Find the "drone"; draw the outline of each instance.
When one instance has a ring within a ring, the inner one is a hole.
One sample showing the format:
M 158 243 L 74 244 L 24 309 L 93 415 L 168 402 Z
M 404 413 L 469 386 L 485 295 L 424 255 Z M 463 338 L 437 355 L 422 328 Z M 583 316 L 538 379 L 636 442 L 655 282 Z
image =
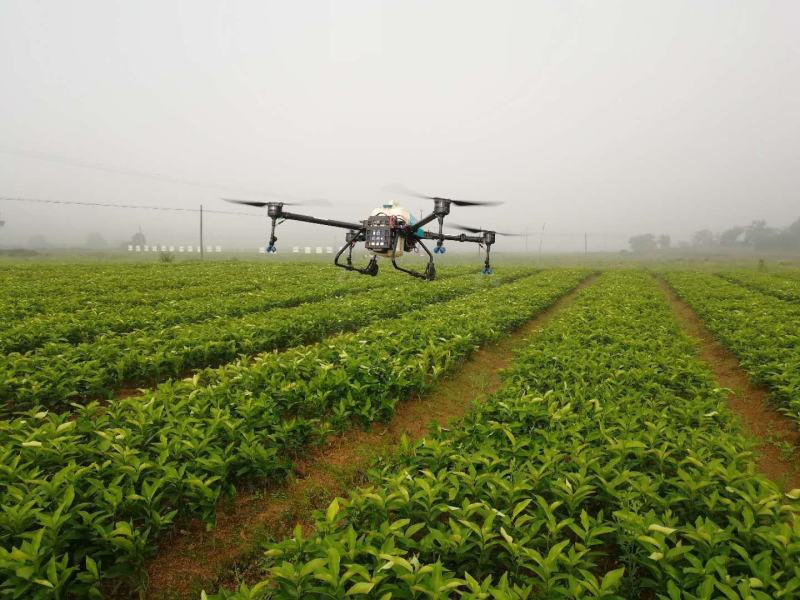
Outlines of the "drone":
M 443 233 L 444 218 L 450 214 L 451 207 L 494 206 L 501 202 L 483 202 L 452 199 L 434 196 L 427 196 L 413 192 L 404 193 L 433 201 L 433 212 L 417 221 L 406 208 L 395 202 L 374 209 L 367 219 L 356 223 L 314 217 L 285 211 L 283 207 L 301 204 L 294 202 L 267 202 L 222 198 L 226 201 L 256 207 L 267 207 L 267 215 L 271 223 L 270 235 L 266 253 L 277 253 L 275 229 L 277 225 L 289 220 L 318 224 L 347 230 L 344 244 L 335 256 L 334 263 L 337 267 L 371 276 L 377 275 L 379 270 L 378 258 L 390 259 L 394 268 L 411 276 L 430 281 L 435 279 L 436 273 L 433 255 L 422 240 L 435 240 L 436 244 L 432 253 L 442 254 L 446 252 L 444 241 L 476 243 L 485 250 L 485 260 L 482 274 L 489 275 L 493 272 L 490 261 L 490 251 L 498 235 L 514 235 L 478 228 L 452 225 L 465 233 L 456 235 Z M 418 253 L 420 248 L 427 254 L 428 262 L 423 272 L 403 268 L 396 260 L 405 253 L 414 251 Z M 366 248 L 372 255 L 366 267 L 354 266 L 352 256 L 353 250 L 358 242 L 364 242 Z M 426 231 L 423 227 L 434 221 L 438 222 L 438 232 Z M 346 263 L 339 260 L 346 251 Z

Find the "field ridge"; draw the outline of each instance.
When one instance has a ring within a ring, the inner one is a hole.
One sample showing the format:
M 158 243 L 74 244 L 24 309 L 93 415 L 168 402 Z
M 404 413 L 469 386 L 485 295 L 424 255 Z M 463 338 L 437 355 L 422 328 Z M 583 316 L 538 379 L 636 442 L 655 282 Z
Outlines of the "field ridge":
M 720 343 L 706 327 L 692 307 L 678 296 L 664 279 L 656 278 L 685 334 L 697 342 L 699 358 L 710 368 L 721 387 L 729 389 L 728 403 L 731 409 L 740 419 L 746 428 L 756 439 L 758 447 L 758 466 L 760 471 L 786 490 L 800 488 L 800 430 L 795 422 L 773 407 L 769 400 L 769 390 L 752 382 L 750 377 L 741 366 L 737 357 Z M 790 452 L 785 449 L 787 444 L 794 449 Z
M 431 424 L 442 426 L 464 415 L 470 406 L 498 390 L 502 384 L 500 371 L 511 363 L 515 350 L 526 345 L 536 332 L 573 301 L 580 291 L 593 283 L 598 275 L 591 275 L 548 307 L 502 339 L 481 347 L 453 372 L 449 374 L 431 391 L 399 403 L 391 420 L 384 424 L 373 424 L 368 431 L 353 429 L 329 439 L 324 447 L 298 460 L 294 468 L 295 476 L 286 482 L 273 486 L 265 492 L 244 493 L 217 509 L 217 526 L 209 533 L 199 521 L 185 527 L 179 533 L 165 540 L 160 551 L 149 561 L 147 597 L 153 600 L 172 598 L 197 598 L 200 586 L 207 588 L 227 572 L 221 585 L 231 585 L 230 572 L 245 573 L 252 567 L 261 542 L 287 536 L 298 522 L 307 532 L 313 526 L 312 511 L 322 509 L 336 496 L 343 495 L 355 483 L 363 479 L 366 469 L 376 456 L 395 451 L 403 443 L 403 437 L 415 441 L 425 436 Z

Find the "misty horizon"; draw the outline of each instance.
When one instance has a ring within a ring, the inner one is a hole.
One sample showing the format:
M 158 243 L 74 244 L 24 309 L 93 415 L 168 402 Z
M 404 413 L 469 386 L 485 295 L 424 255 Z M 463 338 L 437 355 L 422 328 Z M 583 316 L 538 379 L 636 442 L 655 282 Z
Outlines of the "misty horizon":
M 386 192 L 386 186 L 398 182 L 432 195 L 505 202 L 500 208 L 454 209 L 448 222 L 519 233 L 528 232 L 533 252 L 544 224 L 545 252 L 582 251 L 588 233 L 591 251 L 619 251 L 636 234 L 670 235 L 674 243 L 689 241 L 696 230 L 722 231 L 760 219 L 782 229 L 800 217 L 800 175 L 794 163 L 800 154 L 800 44 L 798 3 L 704 2 L 588 4 L 441 2 L 316 2 L 312 7 L 280 3 L 36 3 L 9 1 L 0 6 L 0 76 L 8 93 L 1 97 L 0 197 L 159 206 L 226 211 L 240 210 L 220 198 L 229 196 L 259 199 L 328 198 L 332 205 L 295 210 L 325 218 L 364 219 L 373 208 L 396 199 L 417 216 L 431 203 Z M 155 243 L 179 246 L 197 243 L 197 214 L 0 201 L 0 247 L 26 246 L 38 234 L 56 246 L 83 246 L 89 233 L 98 232 L 111 247 L 128 240 L 140 228 Z M 266 241 L 266 218 L 208 213 L 205 223 L 207 244 L 254 250 Z M 280 252 L 290 253 L 293 246 L 342 246 L 343 231 L 287 222 L 278 230 Z M 524 238 L 503 238 L 495 250 L 522 251 Z

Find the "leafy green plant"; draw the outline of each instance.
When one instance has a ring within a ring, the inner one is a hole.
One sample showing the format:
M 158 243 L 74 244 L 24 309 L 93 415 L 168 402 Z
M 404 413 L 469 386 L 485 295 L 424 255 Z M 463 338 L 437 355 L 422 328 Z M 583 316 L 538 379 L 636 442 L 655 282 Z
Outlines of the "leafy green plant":
M 107 397 L 120 387 L 147 386 L 170 377 L 181 377 L 194 368 L 217 365 L 234 359 L 241 354 L 252 354 L 315 341 L 325 336 L 361 326 L 373 320 L 400 310 L 413 310 L 430 302 L 447 300 L 475 289 L 474 277 L 455 277 L 433 282 L 430 286 L 423 282 L 394 286 L 384 285 L 359 293 L 352 293 L 352 280 L 347 284 L 323 285 L 307 278 L 300 290 L 290 287 L 272 294 L 272 301 L 279 308 L 235 318 L 219 318 L 175 325 L 160 329 L 147 329 L 123 335 L 106 335 L 86 344 L 50 343 L 36 352 L 23 354 L 9 353 L 0 362 L 0 396 L 9 411 L 25 409 L 37 405 L 68 410 L 70 403 Z M 525 272 L 511 269 L 497 278 L 496 282 L 511 281 Z M 258 302 L 263 308 L 265 300 L 262 296 Z
M 53 570 L 61 596 L 97 594 L 100 580 L 124 578 L 137 582 L 142 561 L 177 518 L 195 516 L 213 523 L 218 499 L 234 493 L 238 481 L 285 477 L 291 466 L 291 456 L 320 441 L 332 430 L 389 418 L 399 400 L 424 391 L 480 344 L 495 339 L 545 308 L 587 276 L 583 270 L 553 270 L 503 284 L 471 282 L 471 292 L 436 304 L 437 293 L 454 288 L 429 286 L 428 304 L 418 310 L 307 346 L 300 346 L 281 353 L 271 352 L 201 372 L 186 380 L 167 382 L 141 397 L 75 406 L 71 414 L 33 409 L 0 425 L 0 594 L 32 595 L 47 568 Z M 414 575 L 421 581 L 440 581 L 444 573 L 425 568 Z M 23 549 L 43 530 L 35 554 Z M 401 295 L 393 306 L 406 302 Z
M 800 302 L 800 278 L 791 277 L 786 274 L 771 274 L 741 270 L 727 270 L 717 274 L 722 278 L 733 283 L 791 302 Z
M 721 391 L 678 326 L 652 278 L 640 272 L 612 272 L 581 292 L 577 302 L 544 328 L 516 358 L 501 390 L 456 427 L 440 431 L 403 452 L 374 475 L 371 485 L 332 502 L 326 512 L 316 514 L 316 531 L 306 538 L 298 528 L 292 538 L 271 545 L 266 554 L 268 569 L 264 580 L 235 591 L 221 590 L 214 598 L 493 598 L 656 598 L 660 600 L 691 598 L 771 599 L 796 597 L 800 591 L 800 489 L 783 496 L 775 485 L 756 473 L 746 440 L 737 432 Z
M 756 383 L 767 386 L 775 402 L 788 417 L 800 422 L 800 307 L 800 303 L 787 302 L 710 274 L 682 271 L 665 271 L 663 276 L 678 295 L 693 307 L 709 330 L 740 360 L 742 366 Z M 767 275 L 753 273 L 751 279 L 761 278 Z M 738 273 L 736 277 L 744 280 L 750 276 Z
M 238 270 L 234 269 L 219 281 L 206 282 L 204 278 L 197 281 L 191 287 L 150 293 L 134 293 L 114 287 L 116 280 L 107 282 L 108 288 L 98 297 L 88 297 L 78 306 L 74 305 L 74 294 L 60 292 L 63 303 L 44 313 L 24 318 L 0 331 L 0 349 L 10 352 L 25 353 L 48 345 L 46 352 L 51 356 L 63 351 L 71 345 L 88 343 L 102 337 L 107 339 L 121 334 L 158 332 L 168 326 L 231 317 L 238 317 L 275 308 L 289 307 L 334 296 L 341 296 L 396 284 L 395 278 L 370 279 L 362 285 L 353 286 L 350 279 L 342 280 L 327 273 L 315 274 L 314 286 L 310 285 L 309 272 L 265 274 L 261 281 L 237 280 Z

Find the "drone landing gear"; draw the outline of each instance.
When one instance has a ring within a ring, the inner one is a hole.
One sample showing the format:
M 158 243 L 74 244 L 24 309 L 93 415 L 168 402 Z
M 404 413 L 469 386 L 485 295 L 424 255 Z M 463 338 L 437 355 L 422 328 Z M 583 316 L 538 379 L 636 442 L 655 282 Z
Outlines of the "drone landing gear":
M 484 275 L 489 275 L 493 274 L 493 270 L 490 263 L 490 254 L 491 244 L 486 244 L 486 256 L 485 263 L 484 267 L 481 272 Z
M 376 276 L 379 270 L 378 266 L 377 257 L 373 255 L 367 266 L 363 268 L 355 267 L 352 262 L 352 252 L 357 240 L 355 239 L 349 239 L 336 255 L 334 260 L 334 264 L 339 267 L 349 271 L 354 271 L 365 275 Z M 346 264 L 339 263 L 339 259 L 346 249 L 348 252 L 346 262 Z
M 426 280 L 431 281 L 435 279 L 436 273 L 435 266 L 433 262 L 429 262 L 426 267 L 423 277 Z
M 277 248 L 275 244 L 277 240 L 275 232 L 277 217 L 271 217 L 271 226 L 269 242 L 265 249 L 265 253 L 269 254 L 273 254 L 277 252 Z
M 413 276 L 419 278 L 429 281 L 435 280 L 436 272 L 433 256 L 426 246 L 422 242 L 420 239 L 415 242 L 420 246 L 421 246 L 428 256 L 429 260 L 423 273 L 421 273 L 404 268 L 398 265 L 396 261 L 396 248 L 393 249 L 391 257 L 392 264 L 395 269 Z
M 378 260 L 376 256 L 372 256 L 366 268 L 358 271 L 364 274 L 372 276 L 376 276 L 379 270 L 378 265 Z

